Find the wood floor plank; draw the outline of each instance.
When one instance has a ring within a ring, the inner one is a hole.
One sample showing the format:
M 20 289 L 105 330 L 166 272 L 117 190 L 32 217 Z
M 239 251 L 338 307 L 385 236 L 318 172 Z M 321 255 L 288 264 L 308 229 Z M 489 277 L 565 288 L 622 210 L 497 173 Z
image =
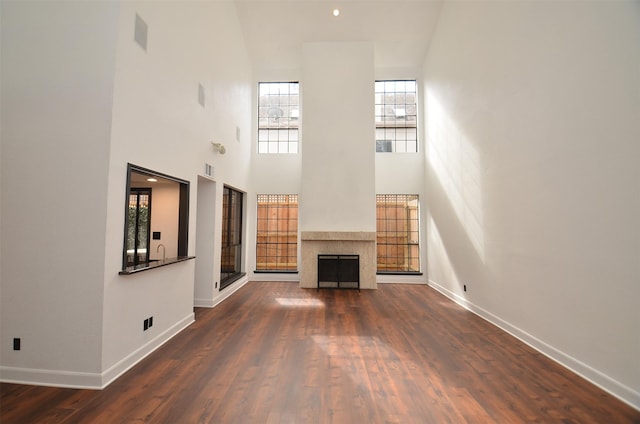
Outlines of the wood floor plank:
M 372 423 L 640 423 L 640 413 L 497 328 L 455 304 L 425 285 L 381 285 L 377 291 L 300 289 L 296 283 L 253 283 L 246 285 L 214 309 L 196 308 L 196 322 L 102 391 L 63 389 L 0 383 L 0 420 L 1 424 L 68 423 L 345 423 L 363 422 Z

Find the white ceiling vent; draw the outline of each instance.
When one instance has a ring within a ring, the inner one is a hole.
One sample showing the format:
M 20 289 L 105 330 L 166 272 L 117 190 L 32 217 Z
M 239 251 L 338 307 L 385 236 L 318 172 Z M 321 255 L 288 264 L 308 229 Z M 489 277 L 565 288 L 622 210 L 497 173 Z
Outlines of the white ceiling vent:
M 210 163 L 205 163 L 204 174 L 209 177 L 213 177 L 214 169 L 213 165 L 209 164 Z

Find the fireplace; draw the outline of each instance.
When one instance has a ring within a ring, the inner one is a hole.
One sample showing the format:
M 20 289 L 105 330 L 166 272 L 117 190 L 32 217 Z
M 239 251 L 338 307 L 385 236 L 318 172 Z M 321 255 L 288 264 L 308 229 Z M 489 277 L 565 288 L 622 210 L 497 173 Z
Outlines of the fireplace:
M 317 288 L 355 288 L 360 289 L 359 264 L 359 255 L 331 255 L 319 254 L 317 260 L 318 267 L 317 272 Z
M 376 289 L 376 232 L 303 231 L 301 235 L 301 252 L 302 260 L 300 278 L 300 286 L 304 288 L 317 288 L 319 283 L 318 277 L 322 277 L 320 287 L 337 287 L 335 276 L 331 277 L 334 281 L 330 283 L 328 275 L 318 275 L 319 256 L 341 257 L 356 256 L 358 260 L 356 269 L 352 262 L 343 264 L 346 268 L 341 271 L 343 276 L 348 276 L 347 280 L 355 280 L 354 273 L 357 268 L 358 281 L 346 281 L 343 277 L 339 287 L 351 287 L 363 289 Z

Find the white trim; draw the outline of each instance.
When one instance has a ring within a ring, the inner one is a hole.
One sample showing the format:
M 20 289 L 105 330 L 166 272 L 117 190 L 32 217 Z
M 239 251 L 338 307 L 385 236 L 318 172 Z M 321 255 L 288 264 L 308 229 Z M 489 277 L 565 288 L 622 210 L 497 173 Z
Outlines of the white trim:
M 461 306 L 492 324 L 498 327 L 561 365 L 612 395 L 634 408 L 640 411 L 640 393 L 573 357 L 563 352 L 495 315 L 476 305 L 459 295 L 449 290 L 432 280 L 428 280 L 428 285 Z
M 121 360 L 102 373 L 102 384 L 100 388 L 103 389 L 145 358 L 195 321 L 195 314 L 192 312 L 162 333 L 157 336 L 144 345 Z
M 406 275 L 400 274 L 396 275 L 380 274 L 376 274 L 376 280 L 378 284 L 391 284 L 395 283 L 408 284 L 412 284 L 427 285 L 428 283 L 427 279 L 425 275 Z
M 89 373 L 66 371 L 9 367 L 0 367 L 0 381 L 8 383 L 38 385 L 56 387 L 84 389 L 103 389 L 123 374 L 188 326 L 194 322 L 195 314 L 192 312 L 174 325 L 102 373 Z
M 98 373 L 89 373 L 66 371 L 50 370 L 0 366 L 0 381 L 4 383 L 24 384 L 67 388 L 90 389 L 101 389 L 102 376 Z
M 249 280 L 248 276 L 246 275 L 234 282 L 227 288 L 226 287 L 224 291 L 220 292 L 218 296 L 212 299 L 198 298 L 194 299 L 194 307 L 200 307 L 213 308 L 229 297 L 248 282 Z
M 196 298 L 194 298 L 194 307 L 201 307 L 210 308 L 214 306 L 215 306 L 214 301 L 214 299 Z
M 300 274 L 298 270 L 298 273 L 266 273 L 254 272 L 252 276 L 252 281 L 267 282 L 300 282 Z

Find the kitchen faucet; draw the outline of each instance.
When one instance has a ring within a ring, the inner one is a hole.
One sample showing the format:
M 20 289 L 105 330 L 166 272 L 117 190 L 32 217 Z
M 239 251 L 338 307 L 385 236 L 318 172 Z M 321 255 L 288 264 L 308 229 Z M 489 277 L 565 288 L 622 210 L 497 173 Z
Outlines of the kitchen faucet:
M 162 257 L 163 262 L 165 261 L 166 257 L 165 250 L 165 246 L 163 244 L 159 244 L 157 248 L 157 253 L 158 251 L 159 253 L 160 247 L 162 247 L 163 253 L 163 259 Z

